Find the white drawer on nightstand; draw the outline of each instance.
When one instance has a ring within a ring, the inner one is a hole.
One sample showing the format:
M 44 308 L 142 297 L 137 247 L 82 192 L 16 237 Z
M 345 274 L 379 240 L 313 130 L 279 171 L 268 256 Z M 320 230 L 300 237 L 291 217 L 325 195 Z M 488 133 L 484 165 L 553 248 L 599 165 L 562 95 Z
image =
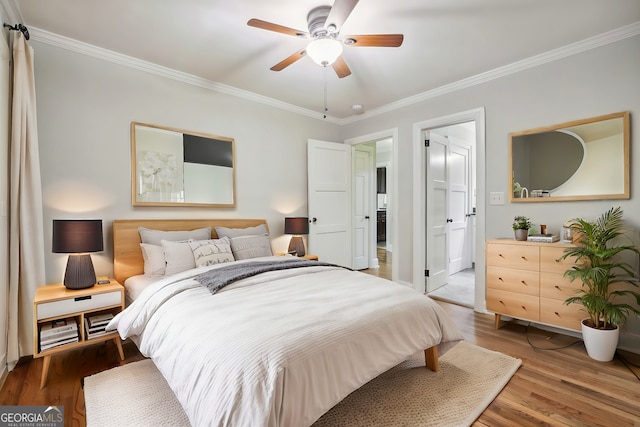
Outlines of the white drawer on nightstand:
M 72 298 L 37 304 L 37 320 L 48 318 L 67 315 L 68 314 L 111 306 L 119 306 L 121 303 L 122 291 L 109 292 L 91 295 L 80 296 Z

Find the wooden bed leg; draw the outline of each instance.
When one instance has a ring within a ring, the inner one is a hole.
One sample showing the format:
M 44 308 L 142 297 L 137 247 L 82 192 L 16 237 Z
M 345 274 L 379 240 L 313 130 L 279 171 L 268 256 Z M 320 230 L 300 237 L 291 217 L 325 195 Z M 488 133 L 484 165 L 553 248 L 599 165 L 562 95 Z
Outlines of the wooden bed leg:
M 439 369 L 438 364 L 438 351 L 437 346 L 434 346 L 424 350 L 426 367 L 434 372 L 438 372 Z
M 494 323 L 495 321 L 494 327 L 496 330 L 499 329 L 500 325 L 500 314 L 495 313 L 497 314 L 495 314 Z

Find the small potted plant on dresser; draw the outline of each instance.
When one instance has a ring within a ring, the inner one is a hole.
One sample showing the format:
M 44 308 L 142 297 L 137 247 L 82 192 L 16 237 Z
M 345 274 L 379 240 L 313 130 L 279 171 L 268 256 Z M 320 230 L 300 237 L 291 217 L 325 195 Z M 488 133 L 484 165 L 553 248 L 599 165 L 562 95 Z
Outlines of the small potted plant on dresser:
M 565 304 L 577 303 L 582 304 L 589 317 L 582 321 L 582 335 L 588 355 L 595 360 L 610 361 L 614 357 L 618 341 L 620 327 L 631 313 L 640 315 L 640 311 L 623 298 L 635 299 L 635 303 L 640 307 L 640 294 L 632 289 L 639 286 L 638 275 L 630 264 L 620 259 L 624 253 L 640 253 L 634 245 L 617 243 L 612 241 L 624 234 L 622 217 L 623 213 L 619 206 L 608 210 L 595 221 L 589 221 L 579 218 L 571 227 L 578 237 L 576 245 L 565 249 L 562 258 L 574 257 L 576 265 L 563 274 L 572 280 L 579 279 L 583 286 L 578 291 L 579 295 L 566 299 Z
M 515 216 L 514 221 L 512 225 L 514 232 L 514 236 L 515 240 L 522 241 L 526 241 L 528 236 L 529 229 L 531 228 L 531 223 L 529 218 L 524 216 Z

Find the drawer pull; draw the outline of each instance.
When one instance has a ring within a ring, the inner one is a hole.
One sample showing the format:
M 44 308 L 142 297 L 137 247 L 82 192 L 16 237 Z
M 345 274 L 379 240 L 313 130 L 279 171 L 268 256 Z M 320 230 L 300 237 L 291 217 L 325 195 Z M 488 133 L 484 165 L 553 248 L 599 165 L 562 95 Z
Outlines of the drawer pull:
M 501 300 L 499 300 L 500 304 L 505 305 L 505 303 Z
M 555 312 L 554 311 L 555 315 L 559 317 L 560 316 L 558 312 Z
M 522 259 L 526 261 L 528 259 L 524 256 L 521 256 Z
M 522 309 L 526 311 L 526 307 L 524 305 L 520 306 L 522 307 Z
M 501 253 L 497 255 L 500 256 L 498 257 L 504 258 L 504 257 Z
M 504 280 L 500 277 L 498 277 L 498 280 L 502 282 L 504 282 Z
M 521 280 L 521 283 L 525 285 L 527 285 L 527 283 L 523 280 Z
M 75 301 L 89 300 L 93 297 L 90 295 L 86 295 L 88 296 L 75 297 L 74 300 Z
M 558 290 L 561 290 L 561 288 L 557 285 L 553 286 Z

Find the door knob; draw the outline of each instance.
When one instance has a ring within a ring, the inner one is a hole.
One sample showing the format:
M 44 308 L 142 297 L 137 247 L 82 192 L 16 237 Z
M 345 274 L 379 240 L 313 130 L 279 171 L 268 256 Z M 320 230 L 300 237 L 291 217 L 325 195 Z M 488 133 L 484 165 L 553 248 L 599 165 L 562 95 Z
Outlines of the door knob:
M 368 215 L 367 214 L 364 218 L 368 220 L 369 218 L 370 220 L 370 216 Z
M 448 219 L 447 217 L 446 222 L 451 223 L 449 222 L 453 222 L 453 219 L 449 218 Z
M 314 223 L 318 222 L 317 221 L 317 218 L 315 217 L 313 217 L 311 222 Z

